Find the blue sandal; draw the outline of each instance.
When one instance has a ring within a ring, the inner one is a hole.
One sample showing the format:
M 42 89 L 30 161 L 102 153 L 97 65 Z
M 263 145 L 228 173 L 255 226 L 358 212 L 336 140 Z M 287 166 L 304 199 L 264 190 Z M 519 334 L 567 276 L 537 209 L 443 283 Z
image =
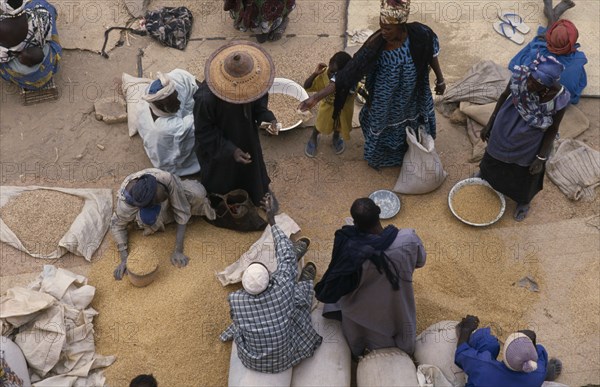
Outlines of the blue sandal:
M 305 147 L 305 155 L 310 158 L 312 158 L 316 157 L 319 140 L 320 136 L 318 136 L 316 140 L 317 141 L 312 141 L 312 138 L 308 141 Z
M 334 138 L 332 144 L 333 147 L 336 155 L 338 155 L 342 154 L 345 150 L 345 143 L 343 139 L 339 137 L 338 138 Z

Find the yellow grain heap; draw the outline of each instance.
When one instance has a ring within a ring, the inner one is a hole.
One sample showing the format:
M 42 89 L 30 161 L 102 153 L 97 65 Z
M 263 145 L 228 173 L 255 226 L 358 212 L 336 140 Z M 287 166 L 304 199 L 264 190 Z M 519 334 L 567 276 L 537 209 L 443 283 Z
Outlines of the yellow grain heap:
M 296 98 L 283 94 L 269 94 L 269 108 L 274 114 L 278 122 L 282 124 L 283 128 L 289 127 L 297 123 L 300 119 L 299 115 L 296 111 L 300 102 Z
M 452 199 L 452 206 L 457 215 L 463 219 L 472 223 L 481 224 L 489 223 L 496 219 L 501 209 L 501 203 L 497 194 L 490 188 L 486 186 L 477 184 L 478 185 L 467 185 L 461 188 L 457 191 Z
M 84 200 L 76 196 L 52 190 L 39 189 L 24 192 L 10 199 L 0 210 L 0 217 L 19 239 L 26 249 L 33 254 L 47 255 L 55 251 L 59 243 L 83 208 Z

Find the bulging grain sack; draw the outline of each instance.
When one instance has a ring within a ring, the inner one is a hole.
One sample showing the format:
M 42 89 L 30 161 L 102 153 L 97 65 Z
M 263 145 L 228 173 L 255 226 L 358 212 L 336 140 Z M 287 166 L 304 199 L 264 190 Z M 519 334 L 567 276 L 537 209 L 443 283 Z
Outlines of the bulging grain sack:
M 94 253 L 100 245 L 109 227 L 112 210 L 112 194 L 110 189 L 74 189 L 32 186 L 23 187 L 9 186 L 4 186 L 1 191 L 0 198 L 0 208 L 5 207 L 11 200 L 26 192 L 35 191 L 43 192 L 52 191 L 75 196 L 83 200 L 83 206 L 78 214 L 71 223 L 67 225 L 65 233 L 57 242 L 36 251 L 22 242 L 13 230 L 0 218 L 0 241 L 4 242 L 17 249 L 37 258 L 50 259 L 56 259 L 69 252 L 81 256 L 90 261 Z M 42 225 L 50 230 L 57 225 L 42 217 L 43 213 L 29 214 L 24 212 L 23 217 L 35 217 L 28 221 L 43 221 Z
M 289 387 L 292 379 L 292 368 L 280 373 L 273 374 L 263 373 L 246 368 L 239 358 L 236 344 L 233 341 L 231 353 L 228 383 L 228 387 L 255 387 L 259 386 L 264 387 Z
M 440 158 L 435 149 L 433 137 L 426 132 L 424 127 L 420 126 L 417 132 L 411 127 L 406 127 L 406 133 L 408 145 L 408 149 L 404 157 L 401 169 L 400 174 L 393 190 L 396 192 L 406 194 L 423 194 L 431 192 L 440 186 L 446 178 L 447 174 L 443 168 Z
M 149 105 L 142 97 L 144 94 L 146 89 L 153 80 L 145 78 L 137 78 L 123 72 L 122 77 L 122 90 L 127 103 L 127 110 L 128 128 L 129 136 L 131 137 L 138 133 L 140 126 L 153 127 L 154 123 L 151 116 Z
M 291 387 L 312 387 L 321 386 L 325 387 L 334 386 L 350 386 L 351 382 L 351 355 L 349 347 L 343 335 L 340 322 L 322 317 L 323 308 L 323 304 L 319 303 L 317 307 L 311 313 L 312 324 L 317 333 L 323 338 L 322 343 L 312 357 L 305 359 L 293 369 Z
M 418 365 L 424 364 L 436 366 L 440 369 L 448 381 L 455 387 L 464 386 L 466 382 L 466 378 L 462 369 L 454 364 L 454 357 L 457 345 L 457 338 L 456 329 L 457 321 L 441 321 L 429 327 L 417 336 L 414 356 L 415 360 Z
M 416 373 L 416 368 L 410 356 L 399 349 L 394 347 L 375 350 L 370 353 L 360 360 L 357 370 L 357 387 L 378 387 L 382 386 L 393 387 L 399 386 L 414 387 L 419 385 Z

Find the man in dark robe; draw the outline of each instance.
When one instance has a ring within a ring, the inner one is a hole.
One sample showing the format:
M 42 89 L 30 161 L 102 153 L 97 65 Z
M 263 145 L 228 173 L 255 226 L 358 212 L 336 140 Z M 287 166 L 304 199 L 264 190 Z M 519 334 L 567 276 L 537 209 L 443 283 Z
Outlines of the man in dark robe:
M 196 154 L 201 165 L 200 180 L 209 193 L 225 194 L 235 189 L 245 189 L 256 206 L 269 190 L 270 180 L 263 157 L 259 136 L 259 127 L 263 123 L 269 123 L 273 134 L 277 134 L 277 121 L 273 113 L 268 110 L 268 90 L 273 81 L 274 69 L 271 59 L 260 47 L 249 42 L 233 42 L 216 50 L 207 62 L 205 70 L 205 79 L 194 96 L 195 102 L 194 114 L 195 120 Z

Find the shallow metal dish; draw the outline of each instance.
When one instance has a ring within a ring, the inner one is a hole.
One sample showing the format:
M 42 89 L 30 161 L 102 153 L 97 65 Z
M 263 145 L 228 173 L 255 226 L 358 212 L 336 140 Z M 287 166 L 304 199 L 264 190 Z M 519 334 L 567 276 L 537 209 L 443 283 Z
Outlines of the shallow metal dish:
M 273 84 L 268 92 L 271 94 L 284 94 L 292 97 L 297 99 L 299 103 L 303 101 L 309 97 L 306 91 L 302 86 L 291 80 L 284 78 L 275 78 Z M 291 130 L 299 126 L 303 123 L 303 119 L 299 119 L 296 123 L 290 126 L 281 128 L 279 132 Z
M 450 191 L 448 197 L 448 204 L 451 211 L 454 216 L 462 222 L 469 225 L 479 227 L 488 226 L 498 221 L 503 215 L 505 211 L 506 207 L 506 202 L 504 196 L 500 193 L 492 188 L 490 184 L 485 180 L 481 178 L 474 177 L 462 180 L 455 184 L 454 186 Z M 452 205 L 452 200 L 455 194 L 463 187 L 469 185 L 483 185 L 488 187 L 497 194 L 500 200 L 501 204 L 500 212 L 494 220 L 490 222 L 486 223 L 473 223 L 461 218 L 455 211 Z
M 387 190 L 378 190 L 369 195 L 369 199 L 370 198 L 381 208 L 380 219 L 388 219 L 394 217 L 399 211 L 401 207 L 400 199 L 394 192 Z

